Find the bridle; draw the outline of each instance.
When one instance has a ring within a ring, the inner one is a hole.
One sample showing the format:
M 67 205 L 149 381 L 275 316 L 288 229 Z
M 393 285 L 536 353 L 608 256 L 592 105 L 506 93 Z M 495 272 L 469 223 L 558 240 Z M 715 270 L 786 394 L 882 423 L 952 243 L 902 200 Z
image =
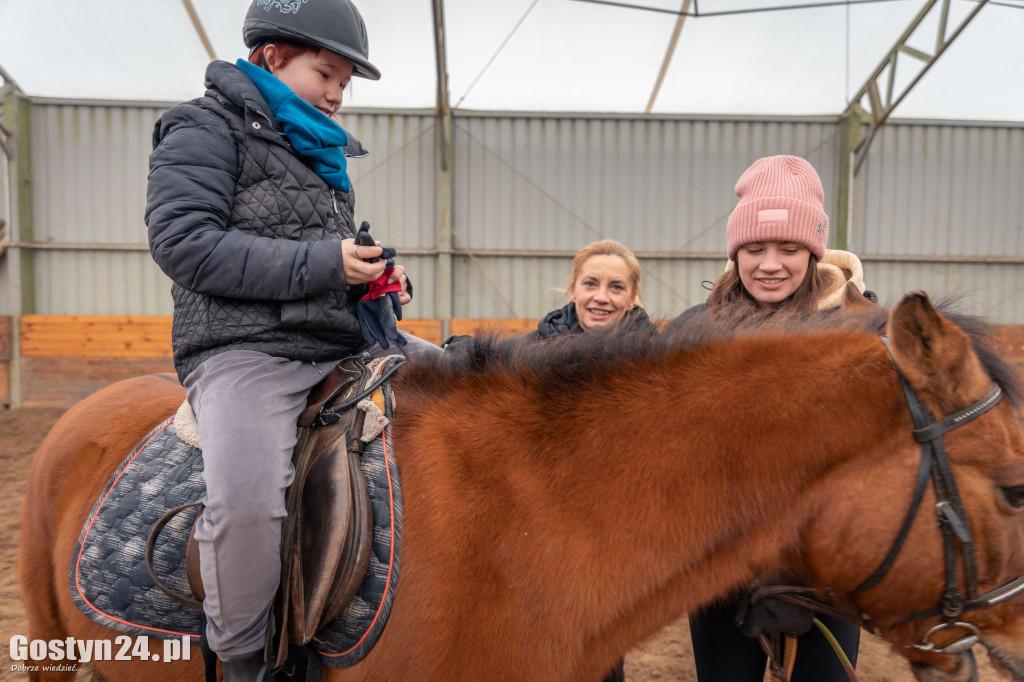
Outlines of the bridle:
M 967 520 L 967 513 L 959 493 L 942 437 L 946 432 L 968 423 L 995 407 L 1003 397 L 1000 387 L 993 382 L 986 396 L 972 404 L 937 421 L 912 388 L 896 361 L 888 338 L 882 337 L 883 342 L 893 360 L 914 424 L 914 437 L 921 445 L 921 459 L 911 502 L 899 532 L 888 553 L 876 570 L 853 591 L 858 592 L 867 590 L 877 585 L 892 565 L 901 548 L 920 507 L 930 477 L 936 497 L 936 513 L 942 535 L 945 578 L 945 587 L 938 606 L 908 615 L 902 622 L 911 622 L 939 615 L 944 622 L 927 631 L 916 648 L 937 653 L 955 654 L 963 651 L 979 641 L 979 631 L 974 625 L 960 621 L 960 616 L 965 612 L 989 608 L 1024 591 L 1024 575 L 979 595 L 975 546 Z M 931 640 L 932 635 L 946 628 L 964 628 L 969 634 L 939 648 Z M 958 589 L 957 542 L 960 546 L 966 595 Z
M 921 445 L 921 458 L 911 502 L 898 533 L 886 556 L 872 574 L 852 591 L 857 592 L 865 591 L 877 585 L 890 569 L 901 549 L 920 508 L 930 479 L 936 495 L 936 513 L 942 534 L 945 578 L 945 587 L 938 606 L 908 615 L 900 623 L 906 623 L 941 615 L 943 622 L 929 629 L 914 647 L 920 650 L 944 654 L 959 654 L 982 640 L 977 626 L 959 619 L 963 613 L 991 607 L 1024 592 L 1024 575 L 978 595 L 977 566 L 974 543 L 967 520 L 967 514 L 960 496 L 942 437 L 946 432 L 968 423 L 995 407 L 1002 398 L 1002 390 L 994 382 L 984 398 L 937 421 L 916 394 L 897 363 L 888 338 L 882 337 L 883 341 L 894 363 L 914 424 L 914 437 Z M 812 597 L 810 588 L 771 586 L 769 595 L 869 627 L 871 623 L 832 606 L 823 604 Z M 940 647 L 930 641 L 933 635 L 943 629 L 964 629 L 968 633 Z M 961 593 L 958 586 L 957 542 L 960 546 L 966 595 Z

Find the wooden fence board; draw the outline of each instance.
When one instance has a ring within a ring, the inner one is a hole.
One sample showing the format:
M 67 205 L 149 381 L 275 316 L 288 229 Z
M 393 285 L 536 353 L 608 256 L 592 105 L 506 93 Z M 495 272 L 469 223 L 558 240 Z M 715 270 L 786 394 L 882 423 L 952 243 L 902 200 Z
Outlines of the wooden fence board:
M 0 408 L 7 408 L 11 403 L 11 382 L 10 378 L 12 353 L 11 320 L 10 316 L 0 316 Z
M 451 335 L 467 335 L 476 336 L 483 333 L 496 333 L 504 335 L 517 335 L 529 333 L 537 328 L 538 318 L 491 318 L 487 319 L 467 318 L 452 318 L 450 325 Z
M 28 357 L 119 357 L 132 358 L 171 357 L 171 318 L 167 316 L 98 316 L 24 315 L 21 320 L 21 355 Z
M 9 407 L 12 399 L 11 394 L 10 371 L 10 363 L 7 361 L 0 361 L 0 409 L 5 409 Z
M 90 394 L 117 380 L 155 372 L 174 372 L 170 349 L 170 316 L 70 316 L 26 315 L 21 319 L 22 365 L 22 405 L 27 406 L 68 407 Z M 537 319 L 479 319 L 457 318 L 450 321 L 450 333 L 476 335 L 489 332 L 501 334 L 524 334 L 536 329 Z M 10 383 L 12 342 L 11 317 L 0 316 L 0 405 L 9 405 L 11 397 Z M 996 336 L 1000 351 L 1009 361 L 1024 369 L 1024 324 L 999 327 Z M 441 342 L 442 321 L 434 319 L 407 319 L 400 322 L 400 329 L 436 344 Z
M 22 364 L 22 405 L 26 407 L 68 407 L 95 392 L 116 381 L 146 374 L 162 372 L 175 372 L 170 358 L 138 358 L 62 357 L 54 356 L 48 357 L 26 356 Z
M 23 356 L 48 357 L 52 356 L 107 357 L 171 357 L 171 318 L 166 316 L 81 316 L 27 315 L 22 318 L 21 330 L 22 352 Z M 441 343 L 441 321 L 433 319 L 409 319 L 401 322 L 398 327 L 435 344 Z
M 12 357 L 11 316 L 0 316 L 0 362 L 9 362 Z
M 438 345 L 442 342 L 442 322 L 438 319 L 423 318 L 421 319 L 407 319 L 402 320 L 398 325 L 399 331 L 403 332 L 407 332 L 433 344 Z

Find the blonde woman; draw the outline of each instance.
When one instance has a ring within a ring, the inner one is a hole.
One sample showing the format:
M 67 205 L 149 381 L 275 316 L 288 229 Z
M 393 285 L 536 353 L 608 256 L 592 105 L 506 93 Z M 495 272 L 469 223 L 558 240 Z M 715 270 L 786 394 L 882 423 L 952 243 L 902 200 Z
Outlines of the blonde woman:
M 547 314 L 538 324 L 538 329 L 530 336 L 542 339 L 551 338 L 568 333 L 578 333 L 617 326 L 623 323 L 644 326 L 652 324 L 639 302 L 642 268 L 633 252 L 617 241 L 607 239 L 591 243 L 577 252 L 572 265 L 568 290 L 569 301 L 566 305 Z

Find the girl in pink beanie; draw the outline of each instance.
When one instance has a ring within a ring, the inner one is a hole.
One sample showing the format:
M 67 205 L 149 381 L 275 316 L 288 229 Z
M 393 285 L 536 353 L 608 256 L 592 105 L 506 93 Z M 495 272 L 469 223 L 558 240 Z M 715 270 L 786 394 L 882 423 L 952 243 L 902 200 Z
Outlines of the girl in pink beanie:
M 862 294 L 874 301 L 874 294 L 865 291 L 862 264 L 853 253 L 826 249 L 830 222 L 823 206 L 824 194 L 820 178 L 812 166 L 803 158 L 779 155 L 759 159 L 742 174 L 735 187 L 739 202 L 729 217 L 726 234 L 728 263 L 725 271 L 716 282 L 707 303 L 711 307 L 743 302 L 760 307 L 783 307 L 809 310 L 834 308 L 841 305 L 846 285 L 852 282 Z
M 826 249 L 829 221 L 823 207 L 824 193 L 819 176 L 806 160 L 792 156 L 773 156 L 759 159 L 742 174 L 734 189 L 740 200 L 728 220 L 726 235 L 729 262 L 724 273 L 718 278 L 707 301 L 684 312 L 672 325 L 679 325 L 692 316 L 710 310 L 740 307 L 755 315 L 765 311 L 797 310 L 802 311 L 829 310 L 842 306 L 849 282 L 869 300 L 876 300 L 873 292 L 865 291 L 861 262 L 851 253 Z M 741 594 L 690 614 L 690 628 L 698 682 L 762 682 L 768 660 L 758 641 L 740 631 L 736 621 L 743 599 Z M 792 682 L 840 682 L 849 679 L 837 655 L 819 630 L 814 627 L 799 636 Z M 859 644 L 859 627 L 824 615 L 819 616 L 855 665 Z

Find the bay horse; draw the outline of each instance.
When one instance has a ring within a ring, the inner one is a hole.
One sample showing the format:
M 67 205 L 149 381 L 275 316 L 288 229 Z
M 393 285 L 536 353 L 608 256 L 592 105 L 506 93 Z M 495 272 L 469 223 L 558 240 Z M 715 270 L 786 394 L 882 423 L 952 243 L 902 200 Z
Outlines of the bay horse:
M 485 341 L 462 356 L 406 367 L 393 385 L 398 399 L 393 439 L 405 500 L 401 579 L 388 626 L 367 658 L 348 669 L 323 669 L 327 680 L 599 680 L 625 652 L 682 615 L 769 573 L 831 595 L 836 606 L 865 620 L 908 659 L 919 681 L 956 682 L 976 678 L 969 646 L 980 640 L 1000 669 L 1024 681 L 1024 598 L 1014 598 L 1024 571 L 1024 443 L 1019 378 L 974 334 L 938 311 L 924 294 L 909 294 L 889 313 L 834 316 L 717 336 L 713 320 L 663 334 L 575 335 L 550 342 Z M 31 639 L 111 639 L 116 635 L 81 615 L 68 593 L 68 570 L 77 537 L 101 488 L 135 444 L 182 403 L 184 389 L 157 375 L 117 383 L 78 403 L 56 424 L 35 455 L 23 511 L 19 571 Z M 915 439 L 912 408 L 951 418 L 951 430 L 937 437 L 948 456 L 972 545 L 973 575 L 963 573 L 967 547 L 961 541 L 950 556 L 934 510 L 939 492 L 917 485 L 923 446 Z M 197 650 L 186 663 L 95 662 L 95 670 L 109 680 L 201 680 L 202 662 Z M 950 578 L 961 593 L 997 595 L 950 618 L 937 609 Z M 868 589 L 856 589 L 885 562 L 888 568 Z M 947 619 L 967 624 L 926 633 Z M 992 401 L 993 381 L 1008 399 Z M 907 406 L 912 393 L 922 406 Z

